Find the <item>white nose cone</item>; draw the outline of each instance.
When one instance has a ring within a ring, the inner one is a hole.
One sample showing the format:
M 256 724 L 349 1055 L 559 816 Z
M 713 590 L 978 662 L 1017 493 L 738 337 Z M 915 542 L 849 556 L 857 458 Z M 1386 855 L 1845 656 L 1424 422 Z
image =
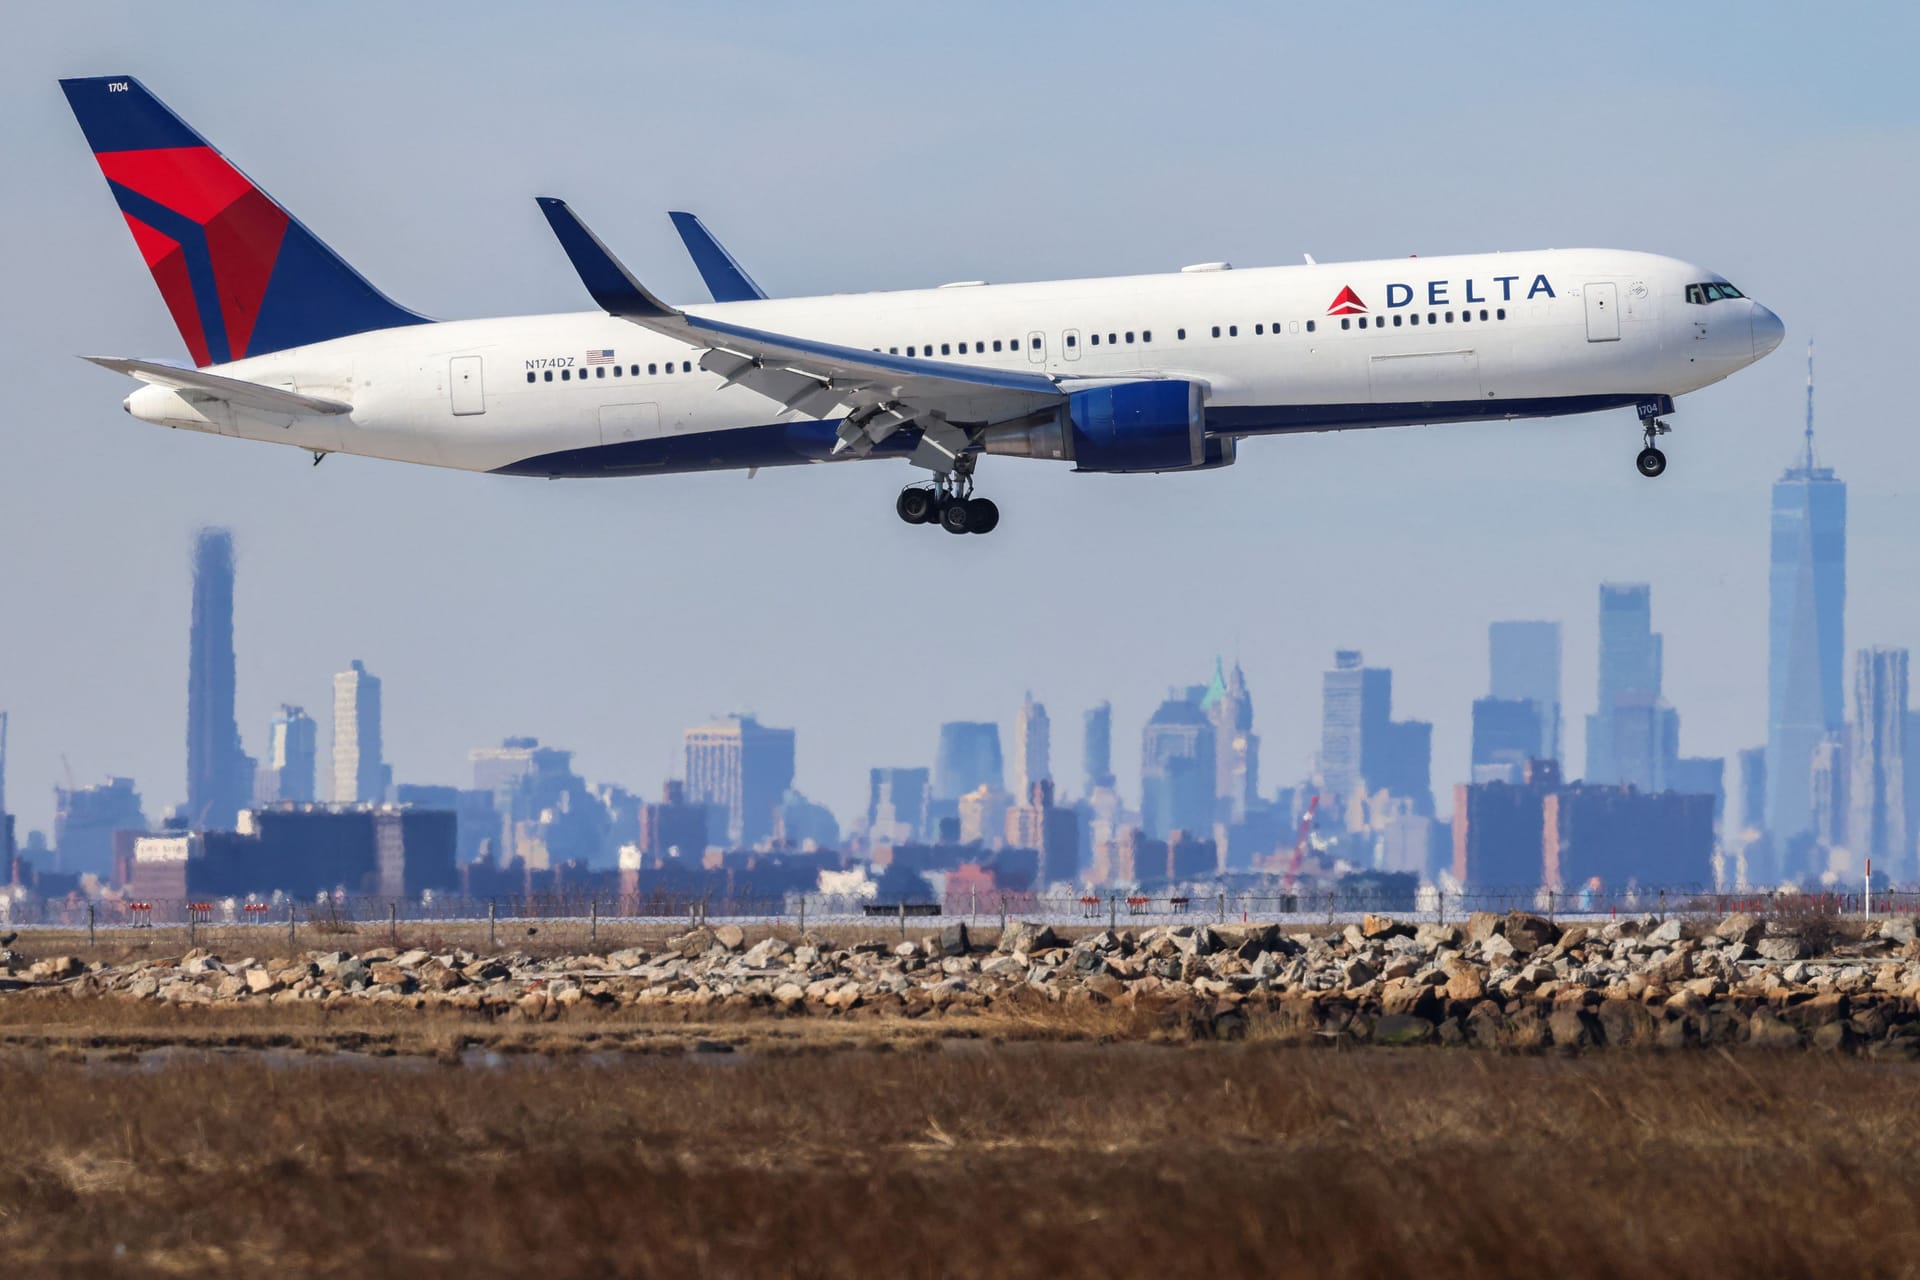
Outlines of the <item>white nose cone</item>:
M 1782 320 L 1765 306 L 1755 303 L 1751 319 L 1753 355 L 1755 359 L 1763 357 L 1778 347 L 1784 339 L 1785 330 Z

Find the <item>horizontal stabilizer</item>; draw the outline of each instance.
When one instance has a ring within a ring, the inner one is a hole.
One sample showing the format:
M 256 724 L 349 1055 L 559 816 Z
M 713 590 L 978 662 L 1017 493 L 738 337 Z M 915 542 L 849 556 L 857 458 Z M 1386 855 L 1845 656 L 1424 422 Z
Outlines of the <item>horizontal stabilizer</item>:
M 87 356 L 82 358 L 101 367 L 130 376 L 144 383 L 165 387 L 187 396 L 221 400 L 234 406 L 269 413 L 335 415 L 352 412 L 351 404 L 160 362 L 127 358 Z

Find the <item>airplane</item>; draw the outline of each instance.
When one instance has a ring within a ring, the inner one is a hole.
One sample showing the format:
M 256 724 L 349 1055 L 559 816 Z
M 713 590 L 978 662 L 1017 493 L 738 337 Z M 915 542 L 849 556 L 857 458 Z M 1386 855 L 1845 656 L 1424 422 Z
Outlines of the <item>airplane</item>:
M 561 199 L 538 197 L 538 205 L 597 311 L 437 322 L 386 297 L 129 75 L 62 80 L 66 96 L 192 359 L 86 357 L 143 384 L 123 401 L 128 414 L 152 424 L 296 446 L 319 460 L 340 453 L 535 478 L 634 476 L 876 459 L 904 460 L 926 474 L 898 493 L 897 516 L 958 534 L 991 532 L 1001 513 L 973 484 L 980 457 L 998 455 L 1069 462 L 1078 473 L 1197 472 L 1234 464 L 1241 439 L 1297 432 L 1547 417 L 1633 407 L 1643 434 L 1637 470 L 1658 477 L 1674 398 L 1719 381 L 1776 349 L 1785 334 L 1780 318 L 1715 272 L 1672 257 L 1615 249 L 1561 249 L 1235 270 L 1219 261 L 1156 275 L 997 285 L 965 280 L 933 289 L 769 299 L 691 214 L 673 217 L 715 302 L 673 307 L 639 281 Z

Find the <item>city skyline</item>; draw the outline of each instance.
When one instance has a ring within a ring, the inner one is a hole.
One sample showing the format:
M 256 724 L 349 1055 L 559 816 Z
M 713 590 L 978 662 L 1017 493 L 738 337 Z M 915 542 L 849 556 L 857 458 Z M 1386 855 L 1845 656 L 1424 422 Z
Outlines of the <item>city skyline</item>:
M 236 121 L 224 142 L 369 275 L 441 316 L 578 307 L 577 290 L 526 195 L 548 187 L 617 213 L 603 230 L 676 301 L 699 297 L 699 283 L 658 210 L 692 205 L 776 294 L 1148 270 L 1219 258 L 1249 264 L 1553 244 L 1635 244 L 1705 256 L 1776 305 L 1798 341 L 1817 330 L 1822 348 L 1822 460 L 1850 479 L 1850 644 L 1915 644 L 1920 614 L 1893 586 L 1920 572 L 1905 496 L 1920 465 L 1900 383 L 1906 298 L 1859 309 L 1881 286 L 1871 256 L 1804 253 L 1807 243 L 1898 244 L 1915 176 L 1885 161 L 1920 125 L 1892 52 L 1916 19 L 1897 14 L 1852 70 L 1804 58 L 1787 20 L 1729 25 L 1706 14 L 1628 5 L 1596 16 L 1536 12 L 1473 38 L 1419 10 L 1361 31 L 1346 15 L 1232 12 L 1219 78 L 1184 69 L 1160 93 L 1113 108 L 1150 157 L 1156 182 L 1113 188 L 1061 181 L 1041 154 L 1003 146 L 1032 112 L 1072 119 L 1108 73 L 1154 65 L 1128 41 L 1057 15 L 990 11 L 973 34 L 894 21 L 852 25 L 857 52 L 907 51 L 936 68 L 997 64 L 1023 94 L 983 94 L 978 122 L 942 140 L 982 177 L 964 193 L 915 191 L 848 217 L 829 174 L 779 160 L 794 198 L 769 211 L 765 179 L 716 162 L 709 145 L 676 135 L 635 171 L 602 164 L 592 143 L 497 144 L 568 108 L 643 130 L 653 115 L 615 93 L 616 47 L 643 44 L 664 91 L 699 91 L 743 137 L 793 118 L 791 97 L 767 91 L 795 53 L 825 45 L 796 14 L 723 33 L 689 15 L 593 14 L 600 40 L 553 70 L 553 45 L 483 7 L 451 33 L 425 15 L 348 7 L 339 20 L 289 19 L 312 64 L 276 67 L 251 22 L 159 24 L 109 4 L 98 18 L 28 12 L 0 61 L 20 164 L 45 179 L 7 224 L 18 311 L 1 320 L 25 426 L 0 438 L 1 599 L 18 625 L 0 669 L 0 704 L 13 711 L 10 794 L 26 828 L 47 828 L 63 753 L 81 780 L 133 775 L 157 809 L 185 774 L 176 672 L 185 660 L 183 540 L 201 523 L 231 526 L 258 571 L 241 581 L 239 722 L 251 750 L 280 701 L 321 707 L 326 673 L 357 652 L 388 682 L 387 756 L 403 777 L 458 782 L 466 749 L 513 730 L 568 744 L 586 774 L 642 780 L 672 775 L 682 728 L 730 707 L 804 730 L 798 786 L 845 814 L 859 811 L 868 764 L 926 759 L 925 724 L 991 713 L 1010 742 L 1009 710 L 1029 684 L 1059 722 L 1109 697 L 1120 734 L 1113 771 L 1132 789 L 1136 733 L 1165 684 L 1237 656 L 1259 696 L 1264 785 L 1300 772 L 1319 735 L 1315 674 L 1338 647 L 1394 668 L 1398 714 L 1435 723 L 1435 784 L 1468 776 L 1468 717 L 1490 620 L 1545 617 L 1563 623 L 1567 765 L 1578 776 L 1597 653 L 1588 625 L 1596 581 L 1649 581 L 1661 603 L 1668 698 L 1685 712 L 1688 750 L 1726 758 L 1765 739 L 1766 488 L 1797 452 L 1801 369 L 1780 357 L 1680 405 L 1667 476 L 1651 485 L 1621 467 L 1637 431 L 1629 416 L 1264 442 L 1228 471 L 1154 483 L 996 464 L 993 479 L 1027 515 L 967 551 L 874 534 L 868 514 L 885 469 L 569 486 L 392 471 L 129 428 L 112 381 L 71 359 L 76 351 L 174 352 L 172 325 L 148 289 L 50 77 L 120 67 L 172 85 L 190 117 Z M 1573 36 L 1602 39 L 1656 26 L 1664 38 L 1721 51 L 1689 84 L 1703 104 L 1686 140 L 1671 137 L 1670 67 L 1628 66 L 1614 111 L 1517 113 L 1497 94 L 1458 106 L 1472 151 L 1442 153 L 1404 132 L 1437 58 L 1498 67 L 1547 66 Z M 1030 655 L 1013 674 L 939 627 L 915 627 L 917 675 L 875 666 L 809 681 L 864 645 L 893 583 L 966 593 L 993 621 L 992 652 Z M 1373 66 L 1383 84 L 1322 129 L 1275 135 L 1261 125 L 1276 73 L 1307 99 L 1346 95 L 1342 65 Z M 380 93 L 340 102 L 331 70 L 365 54 L 347 32 L 377 21 L 396 35 Z M 452 100 L 468 115 L 426 171 L 389 122 Z M 1687 200 L 1596 201 L 1594 153 Z M 927 144 L 906 121 L 878 121 L 869 140 L 874 163 L 907 162 Z M 1009 190 L 1041 192 L 1055 211 L 1038 225 L 1000 216 Z M 848 85 L 808 105 L 826 123 L 871 115 Z M 1044 39 L 1074 40 L 1088 66 L 1036 76 Z M 463 95 L 462 58 L 502 70 L 496 93 Z M 1037 39 L 1011 52 L 981 33 L 1016 20 Z M 1300 203 L 1298 173 L 1324 173 L 1339 195 Z M 859 571 L 822 572 L 830 549 L 860 547 Z M 190 74 L 212 52 L 237 66 L 224 83 Z M 1196 207 L 1190 192 L 1225 175 L 1223 198 Z

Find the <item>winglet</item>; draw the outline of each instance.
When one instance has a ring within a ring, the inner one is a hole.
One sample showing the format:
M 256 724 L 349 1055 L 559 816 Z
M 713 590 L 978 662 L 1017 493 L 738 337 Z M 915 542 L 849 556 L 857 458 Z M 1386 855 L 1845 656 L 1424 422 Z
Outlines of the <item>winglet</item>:
M 562 247 L 594 301 L 615 317 L 654 319 L 677 317 L 681 312 L 662 301 L 635 278 L 562 200 L 550 197 L 537 197 L 537 201 Z
M 689 212 L 673 211 L 668 214 L 715 301 L 720 303 L 763 299 L 768 296 L 748 275 L 733 257 L 707 229 L 697 216 Z

